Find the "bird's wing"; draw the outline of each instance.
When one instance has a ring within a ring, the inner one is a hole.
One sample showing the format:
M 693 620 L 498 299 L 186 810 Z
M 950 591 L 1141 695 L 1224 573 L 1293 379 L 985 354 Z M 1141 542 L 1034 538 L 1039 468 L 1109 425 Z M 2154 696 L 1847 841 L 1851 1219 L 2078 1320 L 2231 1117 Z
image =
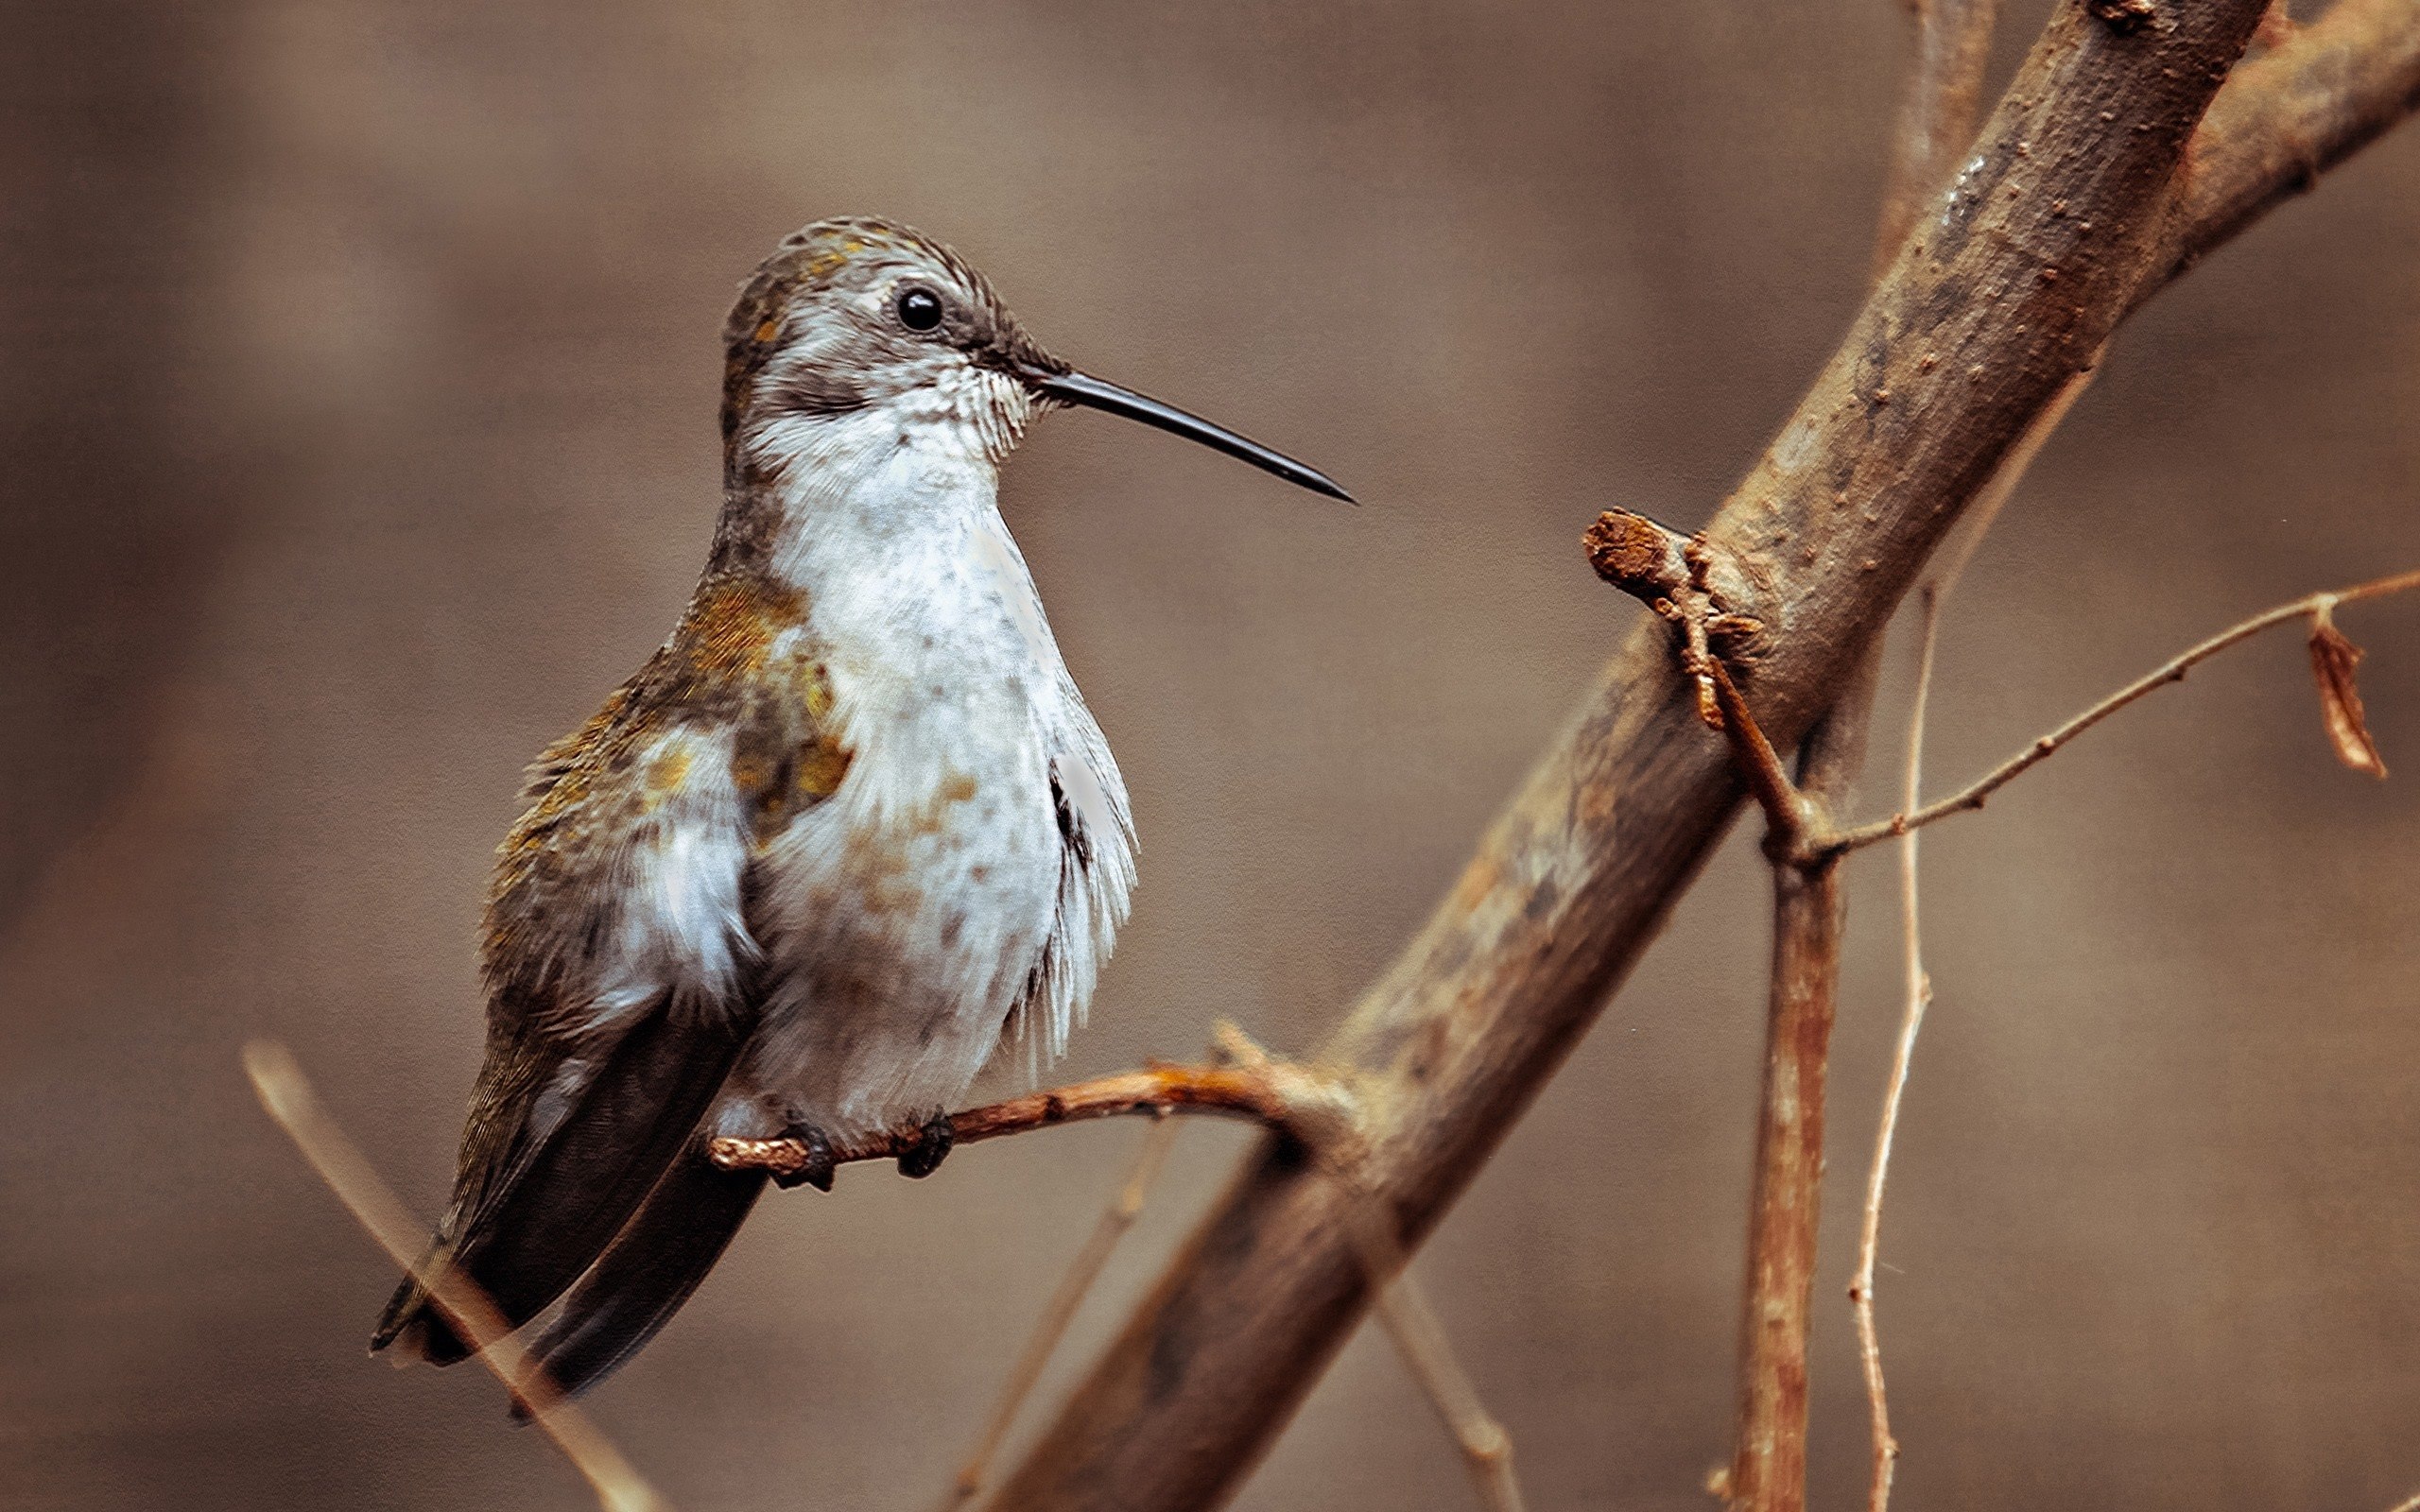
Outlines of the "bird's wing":
M 486 1290 L 514 1325 L 536 1315 L 597 1260 L 690 1140 L 753 1024 L 755 947 L 742 918 L 748 869 L 768 811 L 819 799 L 847 765 L 815 739 L 818 715 L 828 713 L 829 688 L 767 665 L 762 624 L 753 647 L 732 626 L 731 594 L 716 600 L 711 580 L 672 641 L 579 731 L 544 753 L 530 771 L 532 804 L 503 845 L 488 916 L 489 1045 L 465 1131 L 455 1197 L 435 1246 Z M 408 1280 L 395 1295 L 372 1340 L 375 1349 L 408 1335 L 426 1358 L 444 1364 L 467 1352 Z
M 667 1323 L 710 1271 L 761 1194 L 767 1178 L 762 1171 L 722 1171 L 707 1160 L 707 1127 L 699 1127 L 603 1253 L 565 1297 L 555 1316 L 529 1347 L 531 1357 L 565 1395 L 577 1396 L 596 1384 L 646 1345 Z M 760 849 L 781 835 L 797 813 L 829 799 L 850 769 L 850 753 L 829 734 L 833 695 L 821 669 L 802 658 L 795 666 L 773 663 L 745 721 L 735 762 L 751 785 L 753 835 Z M 751 902 L 763 905 L 766 887 L 751 885 Z

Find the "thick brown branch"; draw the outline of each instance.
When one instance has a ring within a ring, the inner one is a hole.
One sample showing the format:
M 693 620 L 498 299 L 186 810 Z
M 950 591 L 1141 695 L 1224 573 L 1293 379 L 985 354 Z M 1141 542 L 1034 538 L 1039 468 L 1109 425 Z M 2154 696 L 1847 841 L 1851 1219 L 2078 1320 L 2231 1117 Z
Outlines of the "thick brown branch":
M 2194 665 L 2262 631 L 2297 619 L 2309 620 L 2339 604 L 2400 593 L 2420 587 L 2420 570 L 2329 592 L 2308 595 L 2257 613 L 2200 643 L 2108 696 L 2036 740 L 1959 792 L 1907 813 L 1838 833 L 1830 843 L 1841 853 L 1914 831 L 1957 813 L 1980 809 L 1994 793 L 2106 718 L 2161 687 L 2181 681 Z
M 2034 418 L 2160 272 L 2154 231 L 2186 142 L 2260 15 L 2265 0 L 2155 1 L 2161 25 L 2121 31 L 2065 0 L 1938 213 L 1908 245 L 1772 448 L 1708 526 L 1707 542 L 1754 573 L 1773 610 L 1768 653 L 1743 686 L 1765 730 L 1784 746 L 1801 738 L 1957 516 Z M 1320 1059 L 1365 1076 L 1363 1187 L 1414 1245 L 1451 1204 L 1624 977 L 1728 822 L 1741 793 L 1720 741 L 1701 724 L 1660 623 L 1641 628 L 1493 827 L 1457 887 L 1323 1050 Z M 1247 1473 L 1362 1314 L 1369 1295 L 1338 1194 L 1287 1149 L 1267 1147 L 1244 1170 L 994 1502 L 998 1507 L 1181 1510 L 1220 1503 Z
M 1279 1130 L 1294 1129 L 1309 1096 L 1334 1092 L 1304 1072 L 1279 1064 L 1264 1067 L 1156 1066 L 1019 1096 L 951 1115 L 954 1146 L 1066 1124 L 1135 1113 L 1208 1113 L 1253 1120 Z M 813 1158 L 807 1145 L 800 1140 L 717 1138 L 709 1146 L 710 1159 L 724 1170 L 757 1169 L 784 1177 L 807 1172 Z M 829 1156 L 833 1165 L 899 1157 L 915 1152 L 923 1136 L 920 1128 L 906 1128 L 833 1145 Z
M 2410 0 L 2341 0 L 2314 21 L 2298 27 L 2288 44 L 2241 65 L 2221 91 L 2193 139 L 2188 171 L 2165 222 L 2160 265 L 2136 294 L 2136 303 L 2280 202 L 2309 189 L 2321 176 L 2420 107 L 2420 7 Z
M 1776 865 L 1773 868 L 1774 918 L 1770 1004 L 1751 1201 L 1744 1302 L 1740 1321 L 1740 1383 L 1737 1440 L 1728 1484 L 1731 1504 L 1737 1509 L 1787 1509 L 1804 1506 L 1808 1380 L 1806 1348 L 1820 1208 L 1828 1046 L 1836 1013 L 1841 933 L 1844 919 L 1837 865 Z

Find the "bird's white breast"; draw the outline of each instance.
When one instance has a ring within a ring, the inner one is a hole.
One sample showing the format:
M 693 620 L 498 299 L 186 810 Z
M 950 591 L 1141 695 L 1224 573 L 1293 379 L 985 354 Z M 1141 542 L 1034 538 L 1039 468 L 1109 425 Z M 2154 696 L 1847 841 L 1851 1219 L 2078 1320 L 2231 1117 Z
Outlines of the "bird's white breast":
M 901 441 L 896 424 L 836 443 L 813 477 L 849 480 L 846 490 L 799 501 L 774 559 L 808 605 L 805 627 L 830 677 L 837 735 L 851 753 L 848 773 L 829 800 L 799 814 L 763 850 L 768 903 L 759 931 L 774 982 L 754 1077 L 801 1098 L 808 1114 L 836 1135 L 929 1113 L 961 1096 L 1022 1005 L 1040 1016 L 1037 1041 L 1056 1053 L 1087 997 L 1124 910 L 1132 873 L 1123 785 L 1053 641 L 1024 561 L 996 511 L 994 470 L 978 450 Z M 1070 833 L 1083 833 L 1082 860 L 1071 855 Z

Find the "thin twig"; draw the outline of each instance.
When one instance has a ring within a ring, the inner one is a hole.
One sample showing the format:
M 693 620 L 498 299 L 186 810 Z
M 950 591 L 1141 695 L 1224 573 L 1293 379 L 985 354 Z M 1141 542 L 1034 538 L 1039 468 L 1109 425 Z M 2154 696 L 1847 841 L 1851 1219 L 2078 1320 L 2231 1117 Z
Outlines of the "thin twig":
M 1849 1290 L 1868 1400 L 1872 1452 L 1868 1512 L 1886 1512 L 1899 1448 L 1891 1429 L 1874 1304 L 1881 1213 L 1890 1158 L 1917 1039 L 1933 992 L 1921 950 L 1918 852 L 1915 833 L 1903 834 L 1898 866 L 1903 954 L 1903 1014 L 1885 1091 L 1860 1225 L 1858 1266 Z M 2090 385 L 2100 363 L 2096 359 L 2072 376 L 2022 434 L 1993 478 L 1976 499 L 1964 536 L 1952 543 L 1922 589 L 1918 668 L 1909 721 L 1902 783 L 1902 809 L 1915 808 L 1920 791 L 1925 731 L 1942 606 L 2048 438 Z
M 1885 274 L 1927 203 L 1946 185 L 1952 166 L 1973 141 L 1980 104 L 1979 94 L 1994 28 L 1996 0 L 1911 0 L 1917 30 L 1893 135 L 1889 171 L 1873 255 L 1873 275 L 1877 281 Z
M 1499 1421 L 1487 1412 L 1461 1368 L 1421 1286 L 1406 1270 L 1377 1291 L 1373 1309 L 1415 1382 L 1423 1387 L 1461 1452 L 1479 1504 L 1489 1512 L 1523 1512 L 1525 1503 L 1515 1469 L 1512 1442 Z
M 1921 807 L 1905 809 L 1887 819 L 1842 831 L 1832 836 L 1828 844 L 1841 851 L 1852 850 L 1919 829 L 1956 813 L 1981 808 L 1993 793 L 2100 722 L 2162 686 L 2181 680 L 2194 665 L 2262 631 L 2297 619 L 2310 619 L 2335 605 L 2420 589 L 2420 569 L 2330 592 L 2310 594 L 2257 613 L 2200 643 L 2062 724 L 1957 793 Z
M 2388 1512 L 2420 1512 L 2420 1493 L 2413 1496 L 2396 1504 Z
M 1927 577 L 1937 598 L 1944 599 L 1962 576 L 1978 549 L 2053 432 L 2061 424 L 2099 372 L 2103 352 L 2097 352 L 2089 363 L 2075 372 L 2029 424 L 1970 507 L 1961 535 L 1945 545 L 1941 559 Z
M 1799 1512 L 1806 1506 L 1811 1315 L 1824 1169 L 1828 1055 L 1837 1014 L 1845 911 L 1836 853 L 1819 844 L 1849 803 L 1870 731 L 1883 641 L 1873 635 L 1829 708 L 1800 745 L 1795 801 L 1785 823 L 1769 800 L 1767 853 L 1773 863 L 1772 955 L 1740 1327 L 1740 1382 L 1735 1449 L 1722 1490 L 1737 1512 Z M 1975 136 L 1983 67 L 1989 49 L 1997 0 L 1910 0 L 1915 28 L 1873 253 L 1874 277 L 1882 279 Z
M 1162 1108 L 1142 1139 L 1123 1183 L 1099 1217 L 1093 1231 L 1064 1275 L 1006 1381 L 985 1430 L 940 1503 L 940 1512 L 954 1512 L 981 1493 L 990 1465 L 1054 1351 L 1111 1255 L 1141 1211 L 1149 1191 L 1172 1144 L 1178 1123 Z
M 513 1338 L 511 1327 L 479 1287 L 442 1258 L 422 1260 L 426 1228 L 412 1217 L 320 1104 L 296 1061 L 283 1044 L 254 1040 L 243 1049 L 243 1063 L 264 1106 L 331 1189 L 379 1246 L 415 1279 L 455 1330 L 470 1341 L 482 1360 L 591 1485 L 606 1512 L 671 1512 L 668 1505 L 584 1413 L 561 1397 L 546 1375 Z
M 1723 730 L 1742 777 L 1766 816 L 1769 828 L 1767 853 L 1779 864 L 1793 864 L 1806 849 L 1823 849 L 1828 837 L 1816 834 L 1821 821 L 1789 777 L 1776 751 L 1754 720 L 1733 679 L 1720 659 L 1707 654 L 1701 672 L 1712 684 L 1722 718 Z
M 1021 1096 L 950 1115 L 954 1146 L 1072 1123 L 1133 1113 L 1196 1112 L 1249 1119 L 1277 1129 L 1287 1129 L 1307 1103 L 1333 1095 L 1314 1074 L 1280 1060 L 1253 1067 L 1159 1065 Z M 708 1147 L 711 1160 L 725 1170 L 757 1169 L 786 1177 L 806 1173 L 821 1155 L 798 1139 L 715 1139 Z M 827 1155 L 832 1165 L 899 1157 L 917 1149 L 923 1131 L 903 1128 L 831 1146 Z
M 1930 982 L 1923 965 L 1919 930 L 1916 834 L 1903 836 L 1899 870 L 1905 1005 L 1885 1093 L 1861 1219 L 1858 1266 L 1849 1288 L 1868 1400 L 1873 1458 L 1868 1512 L 1886 1512 L 1899 1446 L 1890 1429 L 1886 1388 L 1873 1303 L 1881 1212 L 1890 1154 L 1903 1101 L 1915 1042 L 1931 996 Z M 1919 664 L 1908 732 L 1903 790 L 1911 803 L 1920 779 L 1926 712 L 1934 660 L 1942 588 L 1929 582 L 1923 590 Z
M 1408 1269 L 1408 1256 L 1374 1200 L 1354 1183 L 1350 1172 L 1330 1161 L 1332 1178 L 1348 1187 L 1355 1198 L 1349 1209 L 1350 1234 L 1373 1290 L 1373 1309 L 1414 1383 L 1424 1391 L 1462 1454 L 1478 1501 L 1486 1512 L 1523 1512 L 1525 1504 L 1514 1467 L 1512 1444 L 1506 1430 L 1487 1410 L 1457 1356 L 1428 1299 Z

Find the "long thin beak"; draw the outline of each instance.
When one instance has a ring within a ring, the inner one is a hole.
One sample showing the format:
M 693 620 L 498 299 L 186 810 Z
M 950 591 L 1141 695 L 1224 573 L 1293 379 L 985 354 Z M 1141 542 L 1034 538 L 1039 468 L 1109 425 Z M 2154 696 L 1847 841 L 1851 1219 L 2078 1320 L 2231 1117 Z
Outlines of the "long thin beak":
M 1099 409 L 1166 430 L 1250 463 L 1305 489 L 1350 503 L 1356 503 L 1344 490 L 1320 472 L 1227 429 L 1174 406 L 1080 372 L 1053 373 L 1038 367 L 1020 367 L 1019 375 L 1039 394 L 1063 403 Z

